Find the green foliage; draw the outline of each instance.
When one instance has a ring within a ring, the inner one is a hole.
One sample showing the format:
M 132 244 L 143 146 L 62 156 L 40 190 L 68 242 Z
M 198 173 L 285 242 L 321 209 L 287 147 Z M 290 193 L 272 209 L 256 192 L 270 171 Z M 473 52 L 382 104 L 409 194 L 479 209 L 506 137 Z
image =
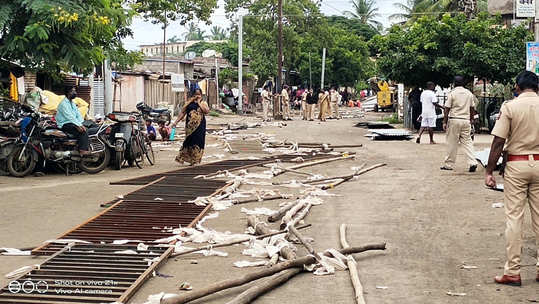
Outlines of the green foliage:
M 134 14 L 132 10 L 122 7 L 122 0 L 90 0 L 86 1 L 70 0 L 14 0 L 0 2 L 0 56 L 6 60 L 16 61 L 29 68 L 52 72 L 62 69 L 66 71 L 85 72 L 91 71 L 95 65 L 101 63 L 107 54 L 122 50 L 121 39 L 132 33 L 128 27 Z
M 184 37 L 186 41 L 200 41 L 205 40 L 207 36 L 206 35 L 204 31 L 194 22 L 190 22 L 187 27 L 187 32 Z
M 379 9 L 376 6 L 376 0 L 350 0 L 353 7 L 353 11 L 346 11 L 345 15 L 357 20 L 364 24 L 369 24 L 375 28 L 379 28 L 382 24 L 374 18 L 381 16 L 378 12 Z
M 142 15 L 144 19 L 150 21 L 155 24 L 159 23 L 164 24 L 170 21 L 179 21 L 182 25 L 195 18 L 202 20 L 208 20 L 213 12 L 217 5 L 217 0 L 136 0 L 127 0 L 127 2 L 131 3 L 138 13 Z
M 287 73 L 294 71 L 299 73 L 301 84 L 308 84 L 310 72 L 309 57 L 311 60 L 313 87 L 320 87 L 322 59 L 322 49 L 327 47 L 326 74 L 326 84 L 339 85 L 354 85 L 356 81 L 368 78 L 373 70 L 373 65 L 368 59 L 368 47 L 363 37 L 369 38 L 378 33 L 372 27 L 358 20 L 335 16 L 331 17 L 322 16 L 317 2 L 309 0 L 288 0 L 283 3 L 283 10 L 286 16 L 283 22 L 283 45 L 284 59 L 283 66 Z M 249 10 L 249 15 L 244 17 L 244 43 L 246 51 L 244 55 L 249 62 L 249 67 L 252 72 L 259 76 L 259 85 L 268 79 L 276 76 L 278 72 L 277 63 L 277 40 L 278 34 L 276 1 L 268 0 L 251 1 L 247 0 L 226 0 L 226 9 L 229 13 L 241 8 Z M 287 79 L 292 79 L 287 74 Z
M 228 36 L 225 30 L 222 28 L 218 26 L 213 26 L 211 29 L 211 33 L 210 38 L 213 40 L 226 40 Z
M 326 21 L 329 26 L 336 27 L 347 31 L 357 36 L 363 37 L 366 42 L 379 33 L 376 28 L 370 25 L 362 23 L 358 19 L 347 18 L 343 16 L 329 16 L 325 17 Z
M 525 41 L 530 41 L 534 38 L 525 26 L 507 28 L 502 26 L 500 18 L 492 18 L 484 13 L 472 20 L 468 20 L 462 13 L 455 16 L 445 15 L 439 20 L 433 17 L 423 17 L 411 24 L 409 28 L 395 26 L 391 28 L 388 34 L 384 36 L 375 36 L 370 42 L 370 46 L 380 57 L 377 61 L 377 66 L 385 77 L 411 86 L 423 85 L 428 81 L 433 81 L 443 86 L 447 86 L 451 82 L 454 75 L 460 74 L 471 80 L 474 76 L 504 83 L 508 82 L 519 72 L 525 68 Z
M 399 124 L 403 122 L 398 118 L 398 113 L 393 113 L 391 116 L 385 117 L 382 118 L 381 121 L 388 122 L 390 124 Z

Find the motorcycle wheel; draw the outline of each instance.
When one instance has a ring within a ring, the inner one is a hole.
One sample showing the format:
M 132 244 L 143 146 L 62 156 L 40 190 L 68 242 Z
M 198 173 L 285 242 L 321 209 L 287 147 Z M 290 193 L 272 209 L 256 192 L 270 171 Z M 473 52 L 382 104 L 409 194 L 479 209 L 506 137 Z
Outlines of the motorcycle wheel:
M 15 148 L 14 150 L 9 156 L 7 160 L 7 165 L 9 173 L 13 176 L 18 177 L 23 177 L 32 173 L 35 168 L 38 158 L 37 152 L 27 146 L 22 152 L 24 146 L 22 145 Z M 21 156 L 21 160 L 19 160 L 19 156 Z
M 121 170 L 122 164 L 123 166 L 124 158 L 124 152 L 122 151 L 116 151 L 115 154 L 114 168 L 117 170 Z
M 108 165 L 110 161 L 111 155 L 109 149 L 105 149 L 104 151 L 96 162 L 92 161 L 86 160 L 83 158 L 79 164 L 80 168 L 85 172 L 91 174 L 96 174 L 104 170 Z

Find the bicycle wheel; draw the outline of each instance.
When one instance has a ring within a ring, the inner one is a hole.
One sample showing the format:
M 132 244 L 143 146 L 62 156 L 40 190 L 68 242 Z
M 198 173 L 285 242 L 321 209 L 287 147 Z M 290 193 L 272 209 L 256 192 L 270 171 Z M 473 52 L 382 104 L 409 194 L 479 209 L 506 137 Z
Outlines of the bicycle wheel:
M 142 169 L 142 165 L 144 161 L 143 144 L 141 141 L 140 135 L 138 133 L 134 138 L 133 143 L 134 147 L 134 161 L 136 165 L 139 169 Z
M 147 135 L 144 136 L 144 141 L 143 150 L 144 154 L 145 154 L 148 161 L 152 167 L 155 163 L 155 157 L 152 145 L 151 146 L 151 142 Z

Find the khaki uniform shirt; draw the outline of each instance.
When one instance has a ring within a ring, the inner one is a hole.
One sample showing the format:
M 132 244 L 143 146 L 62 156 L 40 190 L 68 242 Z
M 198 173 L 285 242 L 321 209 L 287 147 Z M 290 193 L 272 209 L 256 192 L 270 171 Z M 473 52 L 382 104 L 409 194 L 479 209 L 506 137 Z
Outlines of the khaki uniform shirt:
M 307 101 L 308 92 L 306 90 L 302 95 L 302 101 L 305 102 Z
M 336 92 L 330 92 L 330 100 L 333 104 L 334 103 L 338 102 L 339 98 L 339 94 L 335 91 Z
M 289 97 L 288 93 L 286 89 L 283 89 L 281 94 L 283 97 L 283 101 L 289 101 Z
M 445 104 L 445 107 L 450 108 L 449 114 L 449 118 L 463 119 L 470 120 L 470 108 L 474 108 L 477 102 L 477 98 L 467 89 L 461 86 L 457 87 L 449 93 L 447 101 Z
M 539 154 L 539 97 L 536 93 L 530 92 L 526 92 L 521 94 L 515 99 L 504 103 L 501 108 L 499 118 L 491 134 L 506 140 L 505 150 L 511 155 L 520 155 Z
M 265 90 L 263 90 L 261 94 L 261 96 L 263 100 L 263 102 L 267 102 L 271 101 L 271 99 L 269 91 Z

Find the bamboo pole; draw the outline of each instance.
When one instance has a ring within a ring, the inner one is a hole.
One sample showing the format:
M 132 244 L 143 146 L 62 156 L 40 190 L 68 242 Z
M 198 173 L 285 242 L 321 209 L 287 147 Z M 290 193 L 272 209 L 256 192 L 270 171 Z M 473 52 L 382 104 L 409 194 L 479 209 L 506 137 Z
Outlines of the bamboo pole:
M 321 164 L 332 162 L 340 160 L 345 160 L 355 158 L 355 155 L 350 155 L 351 153 L 347 154 L 349 155 L 343 154 L 344 155 L 338 157 L 320 160 L 311 162 L 305 163 L 300 164 L 286 168 L 287 169 L 291 169 L 293 170 L 301 168 L 308 167 Z M 282 174 L 286 172 L 285 171 L 282 171 L 274 173 L 274 177 Z
M 246 304 L 250 303 L 257 298 L 263 294 L 284 283 L 296 275 L 302 272 L 302 268 L 292 268 L 283 271 L 272 276 L 260 282 L 243 292 L 231 301 L 227 302 L 227 304 Z
M 358 176 L 373 170 L 380 167 L 387 165 L 382 163 L 381 164 L 377 164 L 363 170 L 353 175 L 346 177 L 339 181 L 335 183 L 331 183 L 327 185 L 322 186 L 321 189 L 324 190 L 330 189 L 334 188 L 339 185 L 350 180 L 356 176 Z
M 287 269 L 295 268 L 316 263 L 316 259 L 310 255 L 299 258 L 274 265 L 275 266 L 270 267 L 246 274 L 240 277 L 225 280 L 211 284 L 207 287 L 192 291 L 187 292 L 180 295 L 175 295 L 161 299 L 160 304 L 181 304 L 213 294 L 220 291 L 235 287 L 240 286 L 255 280 L 273 275 Z M 343 255 L 359 253 L 372 250 L 385 250 L 387 244 L 383 243 L 376 243 L 358 247 L 352 247 L 339 250 Z
M 305 240 L 305 238 L 301 234 L 296 228 L 292 226 L 289 226 L 287 227 L 290 233 L 294 235 L 307 250 L 309 253 L 313 255 L 319 260 L 319 256 L 318 255 L 314 250 L 314 249 L 309 242 Z
M 283 220 L 280 226 L 280 229 L 284 229 L 287 225 L 290 226 L 296 226 L 299 221 L 300 221 L 306 217 L 312 206 L 312 204 L 311 203 L 307 203 L 303 209 L 291 220 L 287 222 L 286 222 L 284 217 Z
M 172 254 L 169 258 L 172 258 L 192 253 L 203 250 L 209 250 L 215 248 L 226 247 L 250 241 L 253 237 L 247 237 L 240 240 L 223 243 L 218 244 L 208 245 L 192 249 L 187 250 L 182 252 Z M 258 239 L 262 239 L 276 235 L 288 233 L 286 230 L 281 230 L 279 231 L 269 232 L 259 235 L 254 238 Z M 311 226 L 311 224 L 306 224 L 297 227 L 299 230 L 307 228 Z
M 268 221 L 271 222 L 275 222 L 282 218 L 290 209 L 296 205 L 296 202 L 291 202 L 289 203 L 273 213 L 273 214 L 268 217 Z
M 363 293 L 363 287 L 361 283 L 359 278 L 359 274 L 357 268 L 357 263 L 351 255 L 347 255 L 347 264 L 349 271 L 351 280 L 355 293 L 355 299 L 358 304 L 366 304 Z M 350 248 L 350 246 L 346 239 L 346 224 L 342 224 L 340 227 L 340 239 L 341 245 L 343 249 Z
M 248 225 L 255 228 L 255 234 L 267 234 L 272 233 L 267 223 L 259 220 L 257 216 L 248 216 Z M 279 253 L 286 259 L 291 260 L 296 258 L 295 247 L 294 247 L 284 240 L 279 240 L 278 243 L 285 242 Z
M 260 200 L 264 201 L 281 199 L 285 199 L 288 198 L 284 196 L 281 194 L 277 194 L 279 195 L 275 195 L 266 197 L 255 198 L 248 199 L 239 201 L 237 201 L 234 203 L 235 205 L 240 204 L 250 203 L 253 202 L 257 202 Z
M 307 202 L 303 201 L 304 202 L 299 202 L 296 204 L 288 211 L 286 213 L 283 217 L 281 221 L 280 229 L 284 229 L 289 222 L 291 222 L 294 216 L 307 205 Z

